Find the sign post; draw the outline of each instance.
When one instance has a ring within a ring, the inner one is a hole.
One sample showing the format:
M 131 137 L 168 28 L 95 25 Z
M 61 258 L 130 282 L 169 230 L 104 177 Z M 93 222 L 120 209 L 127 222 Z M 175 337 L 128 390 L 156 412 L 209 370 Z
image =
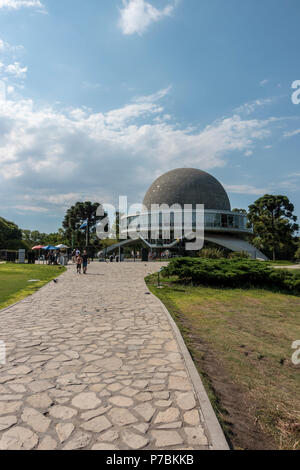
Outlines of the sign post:
M 19 250 L 18 263 L 21 264 L 25 264 L 25 249 L 21 249 Z

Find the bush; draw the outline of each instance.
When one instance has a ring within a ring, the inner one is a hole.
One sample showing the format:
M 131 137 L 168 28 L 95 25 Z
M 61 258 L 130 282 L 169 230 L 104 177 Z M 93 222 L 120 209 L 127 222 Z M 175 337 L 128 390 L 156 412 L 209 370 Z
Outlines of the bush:
M 225 254 L 223 250 L 218 248 L 203 248 L 199 253 L 199 255 L 197 255 L 201 258 L 212 259 L 219 259 L 226 258 Z
M 244 251 L 239 251 L 241 252 L 231 252 L 228 257 L 230 259 L 250 259 L 251 257 L 249 253 Z
M 209 286 L 239 288 L 260 287 L 286 291 L 299 295 L 300 293 L 300 273 L 279 269 L 274 269 L 266 263 L 241 259 L 221 260 L 184 258 L 173 259 L 163 271 L 163 276 L 176 276 L 179 281 L 186 283 L 200 284 Z

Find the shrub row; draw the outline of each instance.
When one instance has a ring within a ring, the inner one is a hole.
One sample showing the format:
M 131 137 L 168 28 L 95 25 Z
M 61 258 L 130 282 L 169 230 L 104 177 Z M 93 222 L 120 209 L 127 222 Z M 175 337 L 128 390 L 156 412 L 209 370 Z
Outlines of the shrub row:
M 162 274 L 167 277 L 176 276 L 180 282 L 187 283 L 200 284 L 209 286 L 241 288 L 260 287 L 284 291 L 299 295 L 300 293 L 300 272 L 280 269 L 275 269 L 268 265 L 262 262 L 253 261 L 242 259 L 222 259 L 218 260 L 210 259 L 178 258 L 171 261 L 168 266 L 164 269 Z

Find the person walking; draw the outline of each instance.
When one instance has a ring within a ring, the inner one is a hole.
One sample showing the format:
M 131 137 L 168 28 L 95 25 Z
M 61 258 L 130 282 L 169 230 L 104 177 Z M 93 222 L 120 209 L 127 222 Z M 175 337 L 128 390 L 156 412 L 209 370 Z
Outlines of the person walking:
M 89 258 L 86 250 L 84 250 L 82 257 L 83 274 L 87 274 L 87 268 L 89 260 Z
M 81 255 L 79 254 L 76 259 L 76 262 L 77 274 L 81 274 L 81 269 L 83 260 L 82 259 Z

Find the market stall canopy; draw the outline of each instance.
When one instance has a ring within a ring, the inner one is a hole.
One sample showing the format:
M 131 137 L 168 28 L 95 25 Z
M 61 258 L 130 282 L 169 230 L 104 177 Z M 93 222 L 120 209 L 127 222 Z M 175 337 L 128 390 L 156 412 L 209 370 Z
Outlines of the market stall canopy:
M 40 245 L 38 246 L 36 246 L 31 249 L 33 250 L 40 250 L 46 248 L 44 246 Z
M 43 247 L 44 250 L 48 251 L 57 250 L 57 247 L 49 245 L 50 246 Z
M 68 249 L 69 247 L 63 244 L 59 244 L 61 245 L 57 245 L 56 248 L 59 249 Z

